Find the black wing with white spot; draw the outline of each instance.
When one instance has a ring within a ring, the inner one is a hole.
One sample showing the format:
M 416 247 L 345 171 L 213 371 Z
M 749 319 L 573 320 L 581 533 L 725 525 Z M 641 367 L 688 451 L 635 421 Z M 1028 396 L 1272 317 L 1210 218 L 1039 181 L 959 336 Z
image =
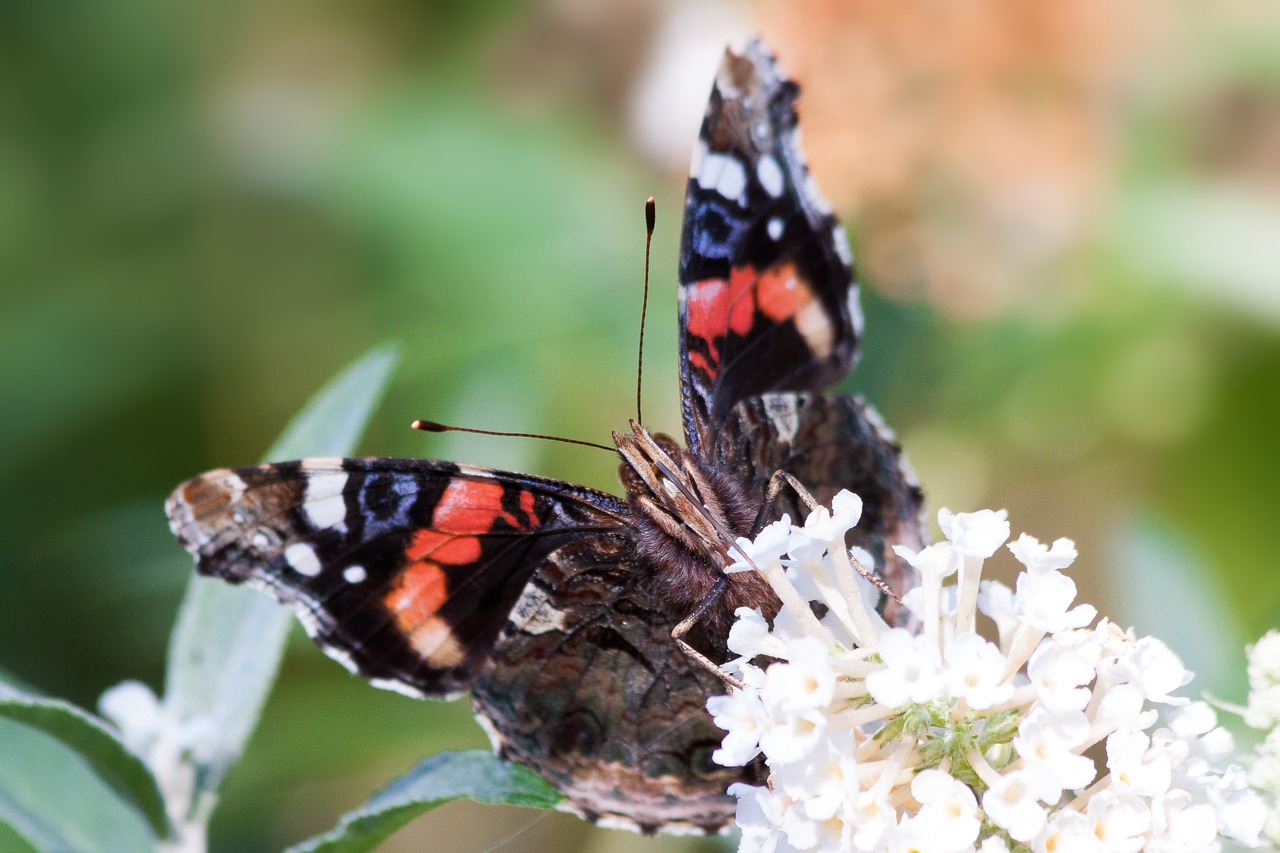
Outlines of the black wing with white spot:
M 812 182 L 797 139 L 796 84 L 782 75 L 767 48 L 753 40 L 742 55 L 727 52 L 716 79 L 692 163 L 686 196 L 679 268 L 682 400 L 688 446 L 700 457 L 707 453 L 716 432 L 738 400 L 769 391 L 820 391 L 845 376 L 856 357 L 861 321 L 847 238 Z
M 628 505 L 614 497 L 557 481 L 431 460 L 374 458 L 366 459 L 319 459 L 210 471 L 177 487 L 166 506 L 173 532 L 196 559 L 199 572 L 236 583 L 249 582 L 293 606 L 309 633 L 327 653 L 380 685 L 417 695 L 452 695 L 469 687 L 530 577 L 544 558 L 570 541 L 611 535 L 629 514 Z

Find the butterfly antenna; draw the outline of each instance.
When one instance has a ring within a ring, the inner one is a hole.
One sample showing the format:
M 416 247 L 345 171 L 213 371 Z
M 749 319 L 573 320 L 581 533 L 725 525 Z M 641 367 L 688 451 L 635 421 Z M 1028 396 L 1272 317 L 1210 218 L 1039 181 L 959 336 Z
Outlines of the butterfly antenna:
M 447 425 L 432 421 L 417 419 L 410 424 L 411 428 L 420 431 L 437 433 L 450 432 L 459 432 L 493 436 L 530 438 L 584 446 L 605 450 L 614 453 L 617 448 L 593 442 L 543 434 L 520 432 L 496 431 Z
M 639 339 L 637 375 L 637 414 L 636 419 L 637 423 L 643 423 L 641 404 L 644 336 L 649 290 L 650 255 L 651 245 L 656 219 L 656 203 L 654 197 L 650 196 L 645 202 L 646 234 L 645 264 L 643 297 Z

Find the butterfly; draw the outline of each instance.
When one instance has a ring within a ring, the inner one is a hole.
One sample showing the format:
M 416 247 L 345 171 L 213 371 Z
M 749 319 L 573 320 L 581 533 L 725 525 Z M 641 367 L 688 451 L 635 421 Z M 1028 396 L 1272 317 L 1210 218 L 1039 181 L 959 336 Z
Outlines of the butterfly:
M 899 594 L 914 585 L 913 575 L 891 546 L 921 547 L 922 497 L 891 434 L 864 400 L 822 392 L 849 372 L 857 357 L 862 321 L 846 235 L 813 184 L 797 141 L 796 84 L 781 73 L 767 47 L 752 40 L 742 53 L 727 51 L 719 68 L 693 158 L 685 201 L 679 264 L 680 388 L 685 445 L 634 422 L 614 436 L 624 497 L 556 480 L 438 460 L 381 458 L 321 458 L 210 471 L 180 485 L 166 502 L 171 528 L 203 574 L 262 588 L 292 607 L 322 650 L 377 685 L 424 697 L 449 697 L 471 690 L 477 717 L 502 756 L 530 767 L 564 794 L 564 807 L 600 824 L 650 831 L 717 833 L 734 819 L 730 783 L 763 779 L 762 766 L 722 767 L 711 761 L 721 736 L 705 709 L 707 697 L 725 691 L 721 681 L 672 640 L 673 628 L 697 609 L 703 612 L 683 640 L 712 661 L 723 661 L 733 612 L 741 606 L 776 614 L 778 599 L 754 573 L 722 574 L 733 537 L 751 535 L 784 512 L 803 519 L 806 509 L 793 489 L 769 490 L 779 471 L 792 476 L 821 503 L 847 488 L 863 498 L 865 515 L 848 542 L 868 551 L 879 575 Z M 896 596 L 881 596 L 880 611 L 892 625 L 905 617 Z

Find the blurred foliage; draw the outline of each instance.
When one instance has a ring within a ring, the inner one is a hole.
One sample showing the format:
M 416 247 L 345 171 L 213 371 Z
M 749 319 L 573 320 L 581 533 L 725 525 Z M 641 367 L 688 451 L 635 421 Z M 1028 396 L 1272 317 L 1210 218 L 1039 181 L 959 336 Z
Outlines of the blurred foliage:
M 788 67 L 843 54 L 844 36 L 907 23 L 876 21 L 873 5 L 826 3 L 501 2 L 120 0 L 111 4 L 16 2 L 0 4 L 0 666 L 51 694 L 91 707 L 102 689 L 129 676 L 160 685 L 165 644 L 191 564 L 168 535 L 160 503 L 173 484 L 207 467 L 253 461 L 322 380 L 377 342 L 400 340 L 406 360 L 361 450 L 381 455 L 433 455 L 531 471 L 615 489 L 611 457 L 555 444 L 410 433 L 413 417 L 603 440 L 631 414 L 643 251 L 642 200 L 652 192 L 660 204 L 646 363 L 645 421 L 663 430 L 677 429 L 673 280 L 682 170 L 644 161 L 627 121 L 630 99 L 655 66 L 685 60 L 663 49 L 695 4 L 732 32 L 760 8 Z M 893 196 L 841 193 L 879 166 L 825 126 L 847 101 L 861 141 L 893 126 L 855 101 L 869 67 L 815 64 L 802 84 L 838 108 L 805 116 L 806 136 L 827 140 L 818 177 L 846 212 L 857 253 L 893 287 L 888 299 L 868 280 L 864 363 L 843 388 L 869 395 L 899 432 L 935 507 L 1008 506 L 1015 528 L 1079 541 L 1082 596 L 1141 629 L 1187 589 L 1206 589 L 1223 648 L 1280 623 L 1280 580 L 1270 539 L 1280 472 L 1280 63 L 1273 9 L 1261 1 L 1162 4 L 1136 25 L 1155 44 L 1095 67 L 1076 39 L 1054 49 L 1063 21 L 1036 31 L 1048 54 L 1109 84 L 1072 90 L 1073 125 L 1099 135 L 1086 159 L 1045 160 L 990 184 L 1008 145 L 943 156 L 915 147 L 920 163 L 964 164 L 960 180 L 939 183 L 937 169 L 906 170 Z M 484 745 L 464 703 L 419 703 L 366 687 L 295 635 L 279 687 L 214 820 L 213 850 L 272 850 L 322 830 L 394 775 L 436 750 Z M 715 842 L 638 839 L 550 816 L 450 805 L 405 829 L 388 850 L 450 837 L 461 850 L 690 850 Z M 1065 184 L 1063 176 L 1099 187 L 1046 252 L 1043 230 L 982 227 L 1007 191 Z M 671 104 L 706 90 L 721 35 L 698 30 L 710 54 L 676 79 Z M 1000 55 L 1005 29 L 990 26 L 946 55 L 958 64 Z M 1214 690 L 1238 699 L 1239 673 L 1205 672 Z M 1135 591 L 1112 581 L 1140 562 L 1153 584 Z M 1199 584 L 1158 582 L 1174 558 Z M 924 139 L 962 138 L 966 112 L 947 110 L 954 129 Z M 1006 3 L 973 3 L 971 15 L 1004 16 Z M 907 75 L 917 51 L 884 60 Z M 691 135 L 697 115 L 663 133 Z

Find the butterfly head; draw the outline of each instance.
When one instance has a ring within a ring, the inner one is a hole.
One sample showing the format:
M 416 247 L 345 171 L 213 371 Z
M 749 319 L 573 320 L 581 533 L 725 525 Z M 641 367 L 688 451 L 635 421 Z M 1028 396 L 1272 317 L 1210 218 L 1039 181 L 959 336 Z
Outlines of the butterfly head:
M 704 602 L 729 561 L 728 554 L 738 536 L 751 534 L 759 508 L 757 499 L 751 497 L 737 481 L 704 464 L 663 433 L 652 433 L 633 420 L 628 433 L 614 432 L 614 440 L 622 460 L 618 471 L 635 513 L 635 542 L 638 558 L 656 569 L 652 574 L 658 595 L 669 603 L 676 614 L 687 612 Z M 749 573 L 735 575 L 732 593 L 724 597 L 723 615 L 727 618 L 737 606 L 759 606 L 770 612 L 776 608 L 772 594 Z M 717 634 L 717 615 L 712 615 L 707 625 Z

